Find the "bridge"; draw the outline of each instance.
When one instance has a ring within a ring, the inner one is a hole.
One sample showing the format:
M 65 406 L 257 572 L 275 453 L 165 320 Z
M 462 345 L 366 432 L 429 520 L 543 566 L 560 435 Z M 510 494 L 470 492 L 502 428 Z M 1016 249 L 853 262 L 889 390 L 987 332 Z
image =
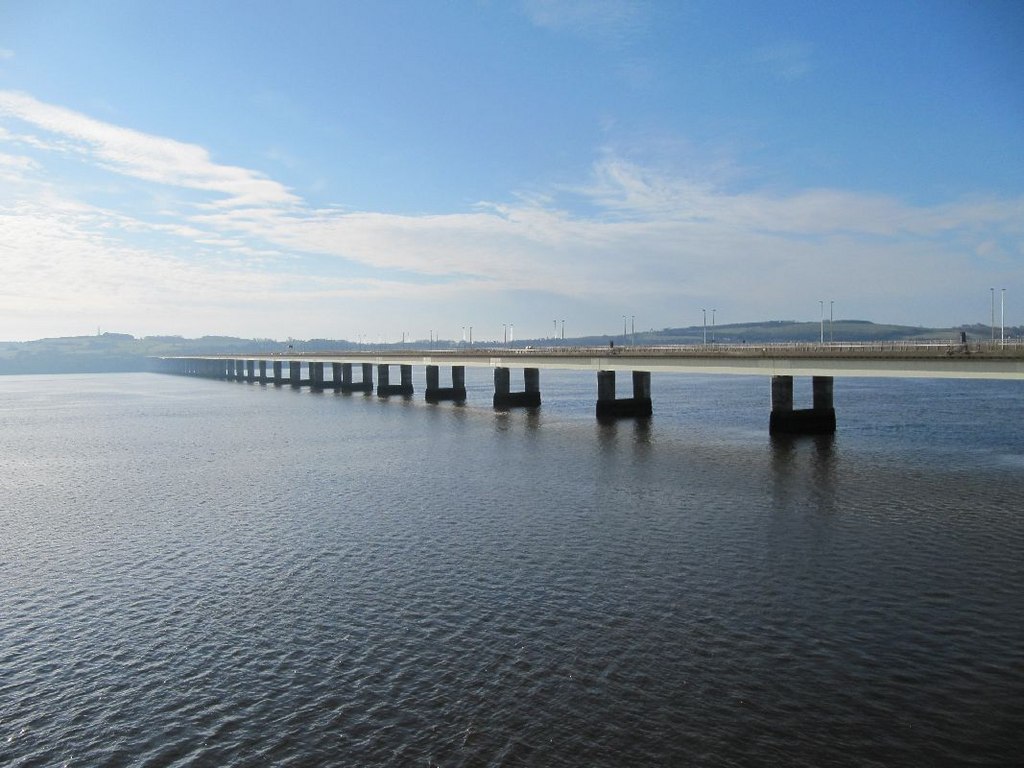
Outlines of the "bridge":
M 1016 340 L 985 343 L 878 343 L 583 347 L 458 347 L 451 349 L 392 348 L 255 354 L 157 358 L 155 367 L 162 372 L 271 385 L 375 394 L 381 397 L 414 396 L 413 368 L 425 368 L 425 399 L 430 402 L 466 401 L 465 366 L 494 369 L 494 408 L 540 407 L 540 371 L 544 369 L 585 370 L 597 372 L 596 417 L 603 419 L 651 417 L 651 372 L 767 376 L 771 382 L 771 409 L 769 429 L 772 434 L 815 434 L 835 432 L 836 420 L 833 399 L 834 377 L 886 377 L 996 379 L 1024 379 L 1024 343 Z M 799 376 L 811 377 L 813 397 L 811 408 L 793 408 L 793 378 Z M 632 397 L 618 398 L 614 379 L 619 372 L 631 374 Z M 523 389 L 512 390 L 511 369 L 523 370 Z M 440 387 L 440 368 L 451 368 L 451 386 Z M 399 367 L 399 382 L 391 383 L 391 367 Z M 353 366 L 362 370 L 358 381 L 353 378 Z

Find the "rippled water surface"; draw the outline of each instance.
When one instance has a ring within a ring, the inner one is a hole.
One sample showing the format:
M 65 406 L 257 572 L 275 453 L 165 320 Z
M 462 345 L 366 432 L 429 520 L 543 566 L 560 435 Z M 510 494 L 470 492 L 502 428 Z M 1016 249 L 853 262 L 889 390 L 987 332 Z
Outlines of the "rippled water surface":
M 1024 754 L 1024 395 L 1020 382 L 836 380 L 839 431 L 834 439 L 769 440 L 766 380 L 743 378 L 654 376 L 655 416 L 650 423 L 595 424 L 593 375 L 542 372 L 542 409 L 494 413 L 487 371 L 468 370 L 467 406 L 338 394 L 144 374 L 0 378 L 0 765 L 723 766 L 1012 765 Z

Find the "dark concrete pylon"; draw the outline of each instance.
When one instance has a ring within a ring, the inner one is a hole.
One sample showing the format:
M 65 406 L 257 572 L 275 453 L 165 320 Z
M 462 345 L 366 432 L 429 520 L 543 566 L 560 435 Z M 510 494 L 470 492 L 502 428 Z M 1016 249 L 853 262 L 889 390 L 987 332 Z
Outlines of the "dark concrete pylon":
M 833 401 L 833 376 L 816 376 L 812 377 L 813 397 L 813 407 L 809 409 L 793 409 L 793 376 L 772 376 L 771 383 L 771 394 L 772 406 L 769 428 L 770 434 L 833 434 L 836 430 L 836 419 Z
M 598 397 L 596 405 L 596 416 L 600 419 L 629 418 L 649 418 L 653 412 L 650 383 L 650 371 L 632 371 L 633 394 L 632 398 L 616 398 L 615 381 L 615 370 L 600 370 L 597 375 L 598 381 Z
M 399 366 L 400 370 L 401 384 L 390 384 L 389 375 L 390 364 L 378 364 L 378 377 L 377 394 L 379 397 L 400 396 L 412 396 L 414 391 L 412 381 L 412 366 L 403 364 Z
M 510 370 L 506 367 L 494 367 L 494 382 L 495 390 L 493 400 L 493 407 L 497 409 L 505 409 L 513 407 L 539 407 L 541 403 L 541 398 L 539 386 L 539 368 L 524 368 L 524 392 L 510 392 Z
M 354 382 L 352 373 L 353 363 L 333 363 L 332 368 L 334 380 L 334 389 L 345 393 L 360 392 L 367 394 L 374 392 L 373 365 L 369 363 L 361 363 L 362 377 L 361 382 Z
M 440 378 L 438 365 L 426 365 L 426 385 L 425 398 L 427 402 L 435 403 L 445 401 L 463 402 L 467 399 L 465 384 L 465 366 L 452 366 L 452 386 L 445 388 L 439 386 Z

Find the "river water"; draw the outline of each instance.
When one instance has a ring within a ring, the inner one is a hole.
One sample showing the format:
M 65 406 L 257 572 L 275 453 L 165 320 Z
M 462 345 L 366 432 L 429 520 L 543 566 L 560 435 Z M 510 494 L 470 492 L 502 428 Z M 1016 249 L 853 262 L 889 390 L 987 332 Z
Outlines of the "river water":
M 595 423 L 593 374 L 542 372 L 543 407 L 536 411 L 493 412 L 489 371 L 467 369 L 467 405 L 423 403 L 421 369 L 411 401 L 146 374 L 0 378 L 0 766 L 151 766 L 341 765 L 346 766 L 1007 766 L 1024 754 L 1024 439 L 1021 382 L 836 380 L 839 431 L 834 438 L 769 439 L 767 379 L 654 375 L 651 422 Z

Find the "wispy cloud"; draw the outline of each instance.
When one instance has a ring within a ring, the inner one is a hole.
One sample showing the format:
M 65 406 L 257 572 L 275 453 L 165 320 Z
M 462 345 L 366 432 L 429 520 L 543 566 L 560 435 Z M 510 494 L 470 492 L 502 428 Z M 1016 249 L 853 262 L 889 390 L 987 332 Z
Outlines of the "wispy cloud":
M 14 51 L 10 50 L 11 49 L 0 48 L 0 61 L 14 59 L 15 55 Z
M 9 91 L 0 91 L 0 114 L 15 118 L 70 143 L 69 147 L 115 172 L 159 184 L 218 193 L 215 205 L 226 207 L 246 205 L 287 205 L 297 203 L 299 199 L 282 185 L 248 169 L 215 163 L 205 149 L 199 146 L 116 126 L 90 118 L 75 111 L 43 103 L 25 94 Z
M 649 10 L 646 3 L 627 0 L 523 0 L 523 8 L 527 16 L 534 25 L 551 30 L 576 34 L 583 37 L 604 42 L 622 42 L 646 27 Z
M 8 181 L 0 193 L 0 297 L 7 313 L 22 318 L 79 317 L 87 328 L 98 322 L 131 330 L 130 320 L 149 324 L 135 332 L 223 331 L 226 306 L 234 323 L 263 335 L 275 335 L 269 324 L 303 336 L 294 318 L 310 324 L 304 336 L 327 335 L 326 327 L 393 310 L 397 328 L 408 328 L 410 313 L 440 315 L 483 295 L 498 304 L 531 291 L 597 307 L 626 302 L 670 319 L 682 304 L 712 297 L 741 296 L 746 318 L 785 316 L 795 297 L 839 290 L 858 296 L 865 307 L 907 302 L 907 295 L 952 296 L 959 288 L 949 276 L 964 272 L 975 258 L 993 265 L 1024 257 L 1024 198 L 979 198 L 920 207 L 893 197 L 830 189 L 807 189 L 783 195 L 759 189 L 727 190 L 710 180 L 630 162 L 608 151 L 580 183 L 443 214 L 419 216 L 313 207 L 279 183 L 254 170 L 216 163 L 204 148 L 103 123 L 20 94 L 0 93 L 0 115 L 28 125 L 20 134 L 0 129 L 0 142 L 19 149 L 0 155 L 0 176 Z M 49 175 L 46 159 L 55 153 L 161 189 L 165 206 L 141 213 L 129 204 L 97 200 Z
M 813 48 L 809 44 L 796 41 L 784 41 L 761 47 L 754 51 L 752 58 L 755 65 L 779 80 L 790 81 L 801 79 L 813 71 Z

